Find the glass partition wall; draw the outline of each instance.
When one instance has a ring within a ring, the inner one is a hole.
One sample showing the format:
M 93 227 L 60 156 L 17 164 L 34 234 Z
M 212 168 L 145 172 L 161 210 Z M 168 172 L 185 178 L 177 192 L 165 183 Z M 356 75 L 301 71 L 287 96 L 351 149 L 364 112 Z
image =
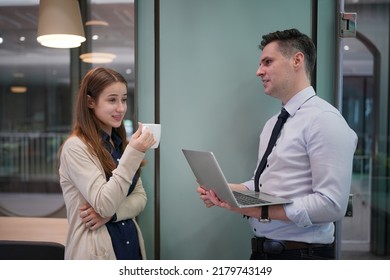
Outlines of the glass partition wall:
M 389 103 L 390 88 L 389 84 L 390 28 L 390 0 L 346 0 L 345 11 L 357 13 L 357 33 L 356 38 L 349 38 L 344 40 L 343 87 L 343 114 L 351 127 L 355 130 L 359 137 L 357 150 L 355 154 L 353 179 L 351 189 L 353 196 L 353 217 L 344 218 L 342 228 L 343 238 L 342 253 L 345 258 L 355 258 L 390 259 L 390 231 L 389 146 Z
M 56 157 L 58 149 L 69 133 L 72 125 L 74 103 L 81 77 L 91 68 L 97 66 L 104 66 L 112 68 L 122 74 L 128 82 L 128 111 L 126 117 L 126 123 L 130 134 L 132 130 L 132 125 L 136 120 L 134 81 L 134 0 L 116 0 L 112 1 L 102 0 L 79 1 L 87 40 L 81 47 L 74 49 L 55 49 L 42 46 L 36 41 L 39 9 L 39 0 L 15 0 L 13 1 L 0 1 L 0 74 L 0 216 L 13 216 L 65 217 L 65 209 L 57 176 Z M 110 54 L 110 60 L 91 61 L 84 57 L 88 53 L 96 60 L 96 53 Z

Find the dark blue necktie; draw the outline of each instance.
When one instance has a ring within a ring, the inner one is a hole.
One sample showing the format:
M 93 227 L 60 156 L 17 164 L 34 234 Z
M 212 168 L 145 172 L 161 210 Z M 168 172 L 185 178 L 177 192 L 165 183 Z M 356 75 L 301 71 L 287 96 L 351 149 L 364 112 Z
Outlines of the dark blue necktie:
M 273 148 L 279 135 L 282 128 L 288 117 L 290 116 L 288 112 L 283 108 L 282 108 L 281 112 L 278 117 L 278 119 L 272 131 L 272 133 L 266 150 L 260 162 L 255 174 L 255 191 L 259 192 L 259 178 L 261 174 L 265 168 L 267 161 L 267 159 Z

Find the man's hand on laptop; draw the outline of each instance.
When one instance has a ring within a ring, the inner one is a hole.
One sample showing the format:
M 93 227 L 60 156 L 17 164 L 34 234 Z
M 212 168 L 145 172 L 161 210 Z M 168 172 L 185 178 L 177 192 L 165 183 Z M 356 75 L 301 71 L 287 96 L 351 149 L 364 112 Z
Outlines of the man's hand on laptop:
M 253 217 L 258 218 L 260 215 L 261 211 L 260 207 L 241 208 L 233 207 L 227 203 L 220 200 L 216 194 L 211 190 L 207 190 L 204 186 L 200 185 L 197 189 L 197 191 L 200 195 L 200 197 L 203 201 L 207 208 L 209 208 L 215 205 L 238 213 L 249 217 Z M 243 185 L 237 185 L 239 184 L 235 185 L 231 185 L 232 188 L 241 190 L 243 189 Z
M 204 186 L 200 185 L 197 189 L 196 191 L 200 194 L 200 197 L 203 201 L 206 207 L 209 208 L 215 205 L 211 200 L 210 198 L 209 193 L 205 188 Z
M 211 190 L 207 190 L 205 186 L 201 185 L 196 190 L 200 195 L 200 197 L 203 201 L 207 208 L 209 208 L 215 205 L 233 211 L 240 210 L 239 208 L 233 207 L 227 203 L 223 201 L 220 200 L 215 192 Z M 247 189 L 244 185 L 240 184 L 229 184 L 229 185 L 232 190 L 247 190 Z
M 203 201 L 207 208 L 209 208 L 215 205 L 224 208 L 228 208 L 226 209 L 232 210 L 233 207 L 232 207 L 228 204 L 227 203 L 220 200 L 214 191 L 210 190 L 207 190 L 204 186 L 200 185 L 197 189 L 197 191 L 200 195 L 200 197 Z

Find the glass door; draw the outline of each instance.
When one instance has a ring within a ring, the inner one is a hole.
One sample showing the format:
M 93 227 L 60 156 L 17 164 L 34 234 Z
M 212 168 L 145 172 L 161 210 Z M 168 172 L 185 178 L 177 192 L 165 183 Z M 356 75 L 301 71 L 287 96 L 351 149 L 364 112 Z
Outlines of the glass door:
M 390 1 L 359 1 L 345 1 L 345 11 L 356 12 L 358 16 L 357 33 L 356 38 L 344 38 L 342 43 L 343 55 L 343 80 L 342 111 L 345 118 L 358 135 L 359 141 L 354 161 L 353 180 L 351 190 L 353 197 L 353 216 L 343 220 L 342 227 L 342 256 L 349 259 L 357 258 L 380 259 L 390 255 L 389 234 L 389 229 L 386 225 L 390 219 L 389 214 L 389 160 L 388 122 L 389 92 L 389 19 Z

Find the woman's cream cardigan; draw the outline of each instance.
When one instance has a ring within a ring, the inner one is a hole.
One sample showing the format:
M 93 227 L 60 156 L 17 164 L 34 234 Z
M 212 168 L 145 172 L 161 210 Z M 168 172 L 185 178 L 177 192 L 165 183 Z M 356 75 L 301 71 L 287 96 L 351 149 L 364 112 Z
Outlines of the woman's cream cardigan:
M 92 155 L 80 138 L 72 135 L 64 144 L 61 152 L 59 173 L 61 186 L 67 210 L 69 228 L 65 250 L 65 259 L 116 259 L 109 233 L 105 225 L 96 230 L 91 230 L 83 224 L 79 215 L 79 208 L 88 203 L 103 217 L 111 217 L 116 213 L 118 223 L 122 220 L 132 218 L 137 228 L 142 258 L 146 259 L 143 237 L 135 218 L 145 209 L 147 198 L 141 179 L 138 180 L 135 188 L 131 194 L 127 196 L 128 190 L 145 154 L 129 146 L 125 150 L 117 166 L 108 182 L 104 170 L 96 156 Z

